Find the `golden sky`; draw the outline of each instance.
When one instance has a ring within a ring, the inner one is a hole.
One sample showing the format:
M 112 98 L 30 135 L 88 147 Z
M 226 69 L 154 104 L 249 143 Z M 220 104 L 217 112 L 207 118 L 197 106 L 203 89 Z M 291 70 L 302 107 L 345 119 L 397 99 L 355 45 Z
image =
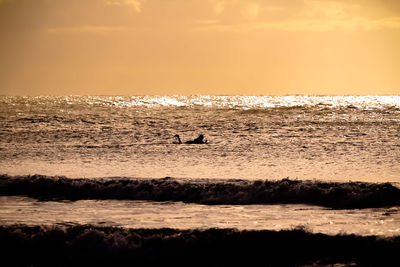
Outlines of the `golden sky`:
M 400 0 L 157 0 L 0 0 L 0 94 L 23 95 L 54 94 L 112 94 L 138 95 L 147 94 L 234 94 L 257 95 L 302 94 L 400 94 Z

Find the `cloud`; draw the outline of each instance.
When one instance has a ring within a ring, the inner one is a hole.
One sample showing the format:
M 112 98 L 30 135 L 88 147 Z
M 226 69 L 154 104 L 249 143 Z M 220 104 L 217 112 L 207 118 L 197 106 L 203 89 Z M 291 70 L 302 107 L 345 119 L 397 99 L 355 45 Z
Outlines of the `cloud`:
M 367 30 L 400 29 L 400 16 L 385 17 L 384 15 L 378 16 L 376 13 L 373 17 L 366 11 L 373 6 L 371 2 L 367 9 L 362 3 L 368 3 L 359 1 L 351 2 L 336 0 L 301 0 L 290 2 L 275 1 L 273 0 L 268 2 L 257 0 L 251 2 L 242 0 L 233 0 L 228 2 L 221 0 L 210 0 L 213 6 L 215 15 L 219 18 L 212 23 L 198 23 L 195 28 L 196 31 L 241 32 L 248 32 L 264 30 L 296 31 L 311 32 L 319 32 L 337 30 L 347 31 L 360 30 Z
M 243 0 L 232 0 L 228 1 L 224 0 L 210 0 L 213 10 L 215 14 L 220 15 L 224 13 L 231 13 L 240 14 L 242 17 L 247 18 L 256 18 L 258 15 L 260 10 L 260 6 L 258 2 L 256 1 L 252 2 Z
M 249 3 L 245 8 L 245 15 L 249 18 L 256 18 L 259 14 L 260 9 L 258 4 L 256 3 Z
M 341 30 L 345 31 L 360 30 L 370 30 L 393 29 L 400 28 L 400 17 L 396 18 L 388 18 L 375 20 L 371 20 L 364 17 L 353 17 L 345 19 L 334 19 L 330 20 L 322 19 L 310 19 L 296 20 L 280 22 L 274 22 L 260 23 L 254 26 L 254 29 L 277 29 L 287 31 L 324 31 Z
M 34 2 L 30 0 L 0 0 L 1 7 L 0 21 L 5 31 L 13 28 L 13 32 L 40 29 L 52 33 L 75 33 L 82 32 L 100 34 L 129 30 L 131 28 L 160 31 L 160 29 L 170 29 L 174 31 L 190 29 L 197 31 L 214 31 L 247 32 L 267 30 L 290 31 L 301 31 L 364 30 L 375 31 L 385 29 L 395 30 L 400 28 L 399 13 L 391 10 L 400 10 L 400 4 L 392 0 L 387 0 L 380 3 L 369 0 L 357 0 L 352 2 L 341 0 L 293 0 L 289 1 L 273 0 L 266 1 L 262 0 L 176 0 L 172 1 L 158 0 L 87 0 L 83 1 L 73 0 L 66 1 L 58 0 L 38 0 Z M 132 16 L 132 13 L 144 13 L 139 16 Z M 142 11 L 146 2 L 146 12 Z
M 123 27 L 118 27 L 100 26 L 86 25 L 84 26 L 63 27 L 59 27 L 49 28 L 47 30 L 48 33 L 54 34 L 71 33 L 69 34 L 78 33 L 84 33 L 101 34 L 105 34 L 115 32 L 119 32 L 124 31 L 131 30 L 131 28 Z
M 229 32 L 248 32 L 264 30 L 298 31 L 307 32 L 320 32 L 336 30 L 350 31 L 355 30 L 365 30 L 367 31 L 389 29 L 400 29 L 400 17 L 387 18 L 375 20 L 371 20 L 361 17 L 349 18 L 351 19 L 341 20 L 308 19 L 276 21 L 264 21 L 247 23 L 225 24 L 214 22 L 200 24 L 194 29 L 197 31 L 206 31 Z
M 391 18 L 386 18 L 378 20 L 371 24 L 371 28 L 374 29 L 380 29 L 384 28 L 391 29 L 400 29 L 400 17 L 389 17 Z
M 213 4 L 213 9 L 216 14 L 221 14 L 224 10 L 226 5 L 226 1 L 216 0 L 211 0 L 212 6 Z
M 315 18 L 315 17 L 331 19 L 342 19 L 347 18 L 350 16 L 347 11 L 348 5 L 350 4 L 345 4 L 340 2 L 334 1 L 329 1 L 309 0 L 305 0 L 304 3 L 305 13 L 307 17 L 310 17 Z
M 141 9 L 142 2 L 145 0 L 108 0 L 106 3 L 109 5 L 119 6 L 126 5 L 132 7 L 133 9 L 134 10 L 139 13 L 139 12 L 143 11 Z

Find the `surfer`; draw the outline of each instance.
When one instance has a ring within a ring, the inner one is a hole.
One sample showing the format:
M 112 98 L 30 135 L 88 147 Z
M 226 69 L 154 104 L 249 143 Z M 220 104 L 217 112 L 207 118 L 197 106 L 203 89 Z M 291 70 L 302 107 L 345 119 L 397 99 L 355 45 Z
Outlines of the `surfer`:
M 185 144 L 207 144 L 208 142 L 208 140 L 206 139 L 204 139 L 204 135 L 202 134 L 200 134 L 196 139 L 187 141 L 186 140 Z M 182 142 L 179 135 L 177 134 L 173 137 L 177 138 L 177 144 L 182 144 Z
M 179 135 L 177 134 L 173 137 L 177 138 L 177 142 L 174 142 L 174 144 L 182 144 L 182 142 Z

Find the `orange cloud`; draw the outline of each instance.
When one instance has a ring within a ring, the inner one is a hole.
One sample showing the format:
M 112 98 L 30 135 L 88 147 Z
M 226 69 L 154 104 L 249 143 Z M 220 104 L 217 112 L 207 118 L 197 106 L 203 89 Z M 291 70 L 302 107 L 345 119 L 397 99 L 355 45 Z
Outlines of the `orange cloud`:
M 213 31 L 222 32 L 226 31 L 235 32 L 249 32 L 263 30 L 270 30 L 314 32 L 318 32 L 338 30 L 350 31 L 359 30 L 371 30 L 394 29 L 400 28 L 400 16 L 385 17 L 377 16 L 369 16 L 363 12 L 363 7 L 355 1 L 351 3 L 337 0 L 338 1 L 330 0 L 326 1 L 316 0 L 308 0 L 298 1 L 299 5 L 295 8 L 286 2 L 280 3 L 277 1 L 271 5 L 271 4 L 261 1 L 247 1 L 235 0 L 230 2 L 230 6 L 235 6 L 241 9 L 242 17 L 236 15 L 234 10 L 226 8 L 228 4 L 224 1 L 220 0 L 213 0 L 211 1 L 218 16 L 224 12 L 225 16 L 206 24 L 201 23 L 193 28 L 197 31 Z M 291 17 L 278 15 L 290 11 Z M 252 21 L 245 20 L 252 17 Z M 232 12 L 228 18 L 228 12 Z
M 52 34 L 73 33 L 84 33 L 101 34 L 105 34 L 114 32 L 118 32 L 132 30 L 132 28 L 122 27 L 97 26 L 89 25 L 84 25 L 86 26 L 65 27 L 59 27 L 51 28 L 47 29 L 47 32 Z
M 132 7 L 136 12 L 141 12 L 141 5 L 144 0 L 108 0 L 106 3 L 109 5 L 114 5 L 118 6 L 125 5 Z

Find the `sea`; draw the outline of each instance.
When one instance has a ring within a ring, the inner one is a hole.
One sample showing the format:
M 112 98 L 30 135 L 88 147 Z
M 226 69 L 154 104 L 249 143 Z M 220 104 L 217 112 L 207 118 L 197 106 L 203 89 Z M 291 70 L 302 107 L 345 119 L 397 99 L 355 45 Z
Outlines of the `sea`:
M 174 229 L 178 231 L 237 229 L 235 231 L 295 231 L 301 229 L 308 233 L 331 236 L 346 235 L 361 237 L 400 238 L 400 96 L 326 96 L 304 95 L 271 96 L 169 95 L 165 96 L 0 96 L 0 225 L 4 231 L 40 226 L 48 229 L 90 226 L 96 229 Z M 201 133 L 207 141 L 203 144 L 191 144 L 185 142 L 196 139 Z M 181 145 L 175 135 L 182 140 Z

